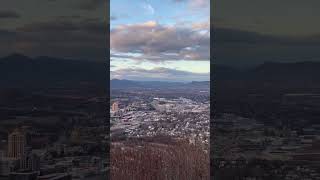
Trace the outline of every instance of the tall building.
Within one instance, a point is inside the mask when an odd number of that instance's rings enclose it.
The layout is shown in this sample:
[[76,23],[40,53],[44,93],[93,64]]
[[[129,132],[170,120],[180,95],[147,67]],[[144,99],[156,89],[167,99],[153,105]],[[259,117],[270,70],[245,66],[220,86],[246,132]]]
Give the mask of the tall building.
[[117,112],[119,109],[119,103],[118,102],[114,102],[112,105],[112,111]]
[[79,143],[81,140],[81,132],[80,128],[74,128],[72,131],[70,136],[72,144],[73,143]]
[[40,158],[35,154],[30,151],[29,152],[24,155],[24,156],[20,158],[20,161],[19,168],[25,170],[35,171],[39,171],[40,169]]
[[0,149],[0,162],[1,160],[2,159],[5,157],[5,151]]
[[26,151],[27,143],[27,139],[26,132],[20,129],[15,129],[10,135],[9,133],[8,140],[8,157],[18,159],[22,157]]

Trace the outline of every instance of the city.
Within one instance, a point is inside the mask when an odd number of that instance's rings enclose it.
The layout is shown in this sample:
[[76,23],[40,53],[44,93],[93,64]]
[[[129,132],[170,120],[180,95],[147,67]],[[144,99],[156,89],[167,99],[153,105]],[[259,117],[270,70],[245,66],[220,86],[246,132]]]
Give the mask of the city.
[[88,94],[86,89],[89,88],[85,86],[75,90],[64,88],[60,89],[54,88],[48,91],[44,94],[39,90],[32,93],[20,90],[1,91],[1,104],[0,139],[1,143],[0,154],[0,179],[29,179],[48,180],[59,179],[64,180],[79,179],[88,179],[97,180],[106,178],[108,169],[108,155],[106,152],[109,146],[109,126],[104,109],[106,102],[105,94],[97,91]]
[[210,179],[210,75],[210,0],[164,1],[155,0],[149,1],[110,0],[110,65],[110,101],[109,109],[111,117],[110,126],[110,179],[125,180],[129,178],[133,180],[141,180],[158,179],[205,180]]
[[[229,77],[223,76],[227,79],[217,79],[216,83],[220,85],[215,87],[216,92],[215,99],[215,116],[211,122],[211,133],[212,143],[214,148],[211,148],[211,160],[213,164],[214,177],[229,180],[236,178],[241,179],[277,179],[282,180],[319,179],[320,175],[319,152],[320,145],[319,102],[319,79],[314,78],[312,82],[302,84],[311,78],[312,74],[318,73],[319,63],[313,62],[298,63],[284,63],[280,64],[276,63],[261,65],[242,72],[227,71]],[[223,71],[219,71],[218,75],[222,76]],[[264,73],[264,76],[259,76],[260,71]],[[233,79],[235,74],[237,74],[237,80]],[[266,76],[271,73],[274,77]],[[299,72],[295,71],[299,67]],[[305,75],[306,71],[310,72]],[[304,63],[304,67],[300,66]],[[317,67],[312,70],[312,67]]]
[[124,98],[113,100],[111,112],[112,123],[111,132],[111,137],[117,134],[122,134],[131,137],[148,137],[159,136],[188,137],[192,137],[198,140],[202,143],[208,145],[209,133],[209,119],[210,111],[208,102],[203,103],[199,102],[198,103],[188,99],[182,98],[170,100],[163,98],[155,98],[150,102],[146,102],[142,100],[138,101],[128,102],[128,105],[123,105],[123,108],[119,109],[119,102],[123,103],[125,102]]
[[[121,171],[121,166],[128,162],[121,162],[121,154],[129,159],[132,158],[135,160],[131,164],[147,163],[148,160],[136,157],[133,152],[138,153],[145,153],[144,156],[150,156],[149,158],[154,159],[147,168],[151,171],[154,168],[158,168],[159,172],[155,177],[161,177],[166,174],[170,177],[170,173],[174,173],[179,180],[183,177],[187,179],[197,178],[204,179],[209,179],[209,157],[210,117],[209,84],[206,82],[202,82],[203,86],[196,86],[186,83],[184,88],[180,86],[173,87],[145,88],[141,87],[131,88],[111,88],[111,95],[110,111],[111,117],[111,177],[121,178],[130,175],[130,168],[125,172]],[[189,168],[192,164],[184,162],[190,157],[199,159],[193,159],[192,162],[199,161],[200,165],[190,169],[190,171],[180,175],[176,168],[180,165],[170,165],[171,161],[178,161],[186,163],[181,165],[182,171]],[[183,153],[175,157],[168,157],[167,153]],[[157,164],[157,158],[164,158],[164,161]],[[162,167],[167,165],[172,172],[169,172]],[[138,147],[143,147],[151,151],[146,152]],[[201,169],[200,175],[193,172]],[[140,168],[131,170],[138,173]],[[139,179],[137,174],[133,179]],[[186,173],[191,177],[185,177]],[[173,147],[176,151],[171,152]]]

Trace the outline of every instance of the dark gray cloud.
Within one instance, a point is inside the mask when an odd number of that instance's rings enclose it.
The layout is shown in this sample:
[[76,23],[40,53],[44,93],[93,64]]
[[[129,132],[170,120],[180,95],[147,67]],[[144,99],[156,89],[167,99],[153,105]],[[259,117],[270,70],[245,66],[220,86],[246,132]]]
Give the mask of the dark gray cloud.
[[2,10],[4,11],[0,11],[0,19],[10,19],[19,18],[20,16],[20,14],[14,11]]
[[214,63],[221,64],[226,64],[236,66],[256,65],[268,61],[285,62],[308,61],[312,60],[315,61],[320,61],[320,53],[318,49],[320,48],[320,36],[313,35],[311,36],[275,36],[241,30],[224,28],[214,28],[212,38],[215,47],[211,49],[214,59]]
[[319,6],[320,8],[320,1],[316,0],[300,1],[302,0],[266,0],[262,1],[244,0],[225,0],[221,1],[212,1],[211,5],[211,9],[213,13],[213,18],[216,26],[231,28],[270,34],[275,35],[311,35],[320,32],[320,25],[318,22],[320,15]]
[[184,71],[159,67],[161,68],[156,68],[149,70],[137,68],[130,68],[111,71],[111,78],[114,79],[122,79],[135,80],[139,80],[143,79],[145,81],[182,81],[180,82],[189,81],[208,81],[210,77],[209,73],[195,73]]
[[107,0],[80,0],[80,2],[75,6],[77,7],[84,10],[95,10],[102,7],[104,8],[108,7],[106,6]]
[[107,42],[107,36],[105,32],[106,28],[106,24],[102,21],[94,20],[88,20],[73,21],[61,20],[47,21],[28,24],[22,26],[13,31],[0,31],[0,36],[5,36],[5,39],[1,38],[0,46],[7,46],[10,41],[11,52],[8,48],[8,53],[17,52],[32,56],[36,56],[43,55],[47,56],[71,58],[75,59],[98,60],[106,61],[107,52],[106,48]]
[[5,0],[0,7],[0,15],[4,18],[12,18],[10,19],[4,19],[0,18],[2,24],[0,34],[0,56],[5,56],[15,52],[24,54],[30,56],[50,56],[71,59],[100,60],[105,61],[108,54],[107,50],[108,38],[107,33],[108,25],[107,20],[110,20],[106,15],[108,11],[107,5],[108,0],[30,0],[26,1],[14,0]]
[[77,8],[84,10],[89,10],[89,11],[98,9],[99,8],[106,8],[109,1],[107,0],[75,0],[77,1],[71,0],[67,1],[61,0],[47,0],[50,2],[59,3],[63,3],[61,2],[67,3],[70,7]]
[[11,51],[14,47],[14,42],[15,42],[17,37],[17,33],[13,31],[6,30],[0,29],[0,40],[1,38],[0,45],[0,54],[5,55],[9,54],[7,53]]
[[266,61],[285,62],[308,61],[320,61],[320,53],[318,50],[320,47],[320,40],[319,36],[320,28],[318,21],[320,14],[318,10],[320,6],[320,1],[316,0],[303,1],[297,0],[271,0],[265,1],[239,0],[225,0],[221,1],[212,1],[211,8],[213,15],[211,19],[214,26],[212,38],[214,46],[211,50],[214,58],[214,63],[225,64],[236,66],[251,66],[260,64]]
[[152,21],[144,23],[131,25],[123,25],[113,28],[110,35],[111,41],[110,43],[112,51],[123,53],[140,53],[142,56],[132,56],[132,59],[156,61],[177,60],[203,60],[208,61],[210,57],[210,39],[209,26],[204,26],[205,23],[199,24],[194,24],[194,26],[185,27],[173,26],[164,26]]

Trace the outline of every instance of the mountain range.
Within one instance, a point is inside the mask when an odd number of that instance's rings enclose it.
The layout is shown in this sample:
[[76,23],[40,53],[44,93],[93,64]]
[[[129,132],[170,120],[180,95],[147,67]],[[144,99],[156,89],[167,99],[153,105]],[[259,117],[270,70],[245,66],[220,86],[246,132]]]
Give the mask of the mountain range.
[[320,62],[304,61],[302,62],[288,63],[266,62],[258,66],[248,69],[238,69],[226,66],[220,65],[216,65],[213,67],[214,75],[217,79],[222,80],[232,79],[253,80],[257,80],[261,81],[264,80],[268,81],[272,80],[279,81],[303,80],[314,79],[320,79]]
[[[81,60],[75,60],[47,57],[44,56],[32,58],[19,54],[13,54],[0,59],[0,85],[3,87],[36,87],[64,85],[72,85],[76,86],[83,83],[92,83],[102,86],[106,86],[109,78],[107,63]],[[255,86],[259,86],[263,84],[286,85],[299,87],[300,86],[320,86],[320,62],[309,62],[305,62],[285,63],[267,62],[253,68],[247,69],[239,69],[227,66],[219,65],[212,65],[212,81],[215,86],[229,82],[229,84],[250,84]],[[169,82],[135,81],[114,79],[110,81],[111,88],[149,87],[176,87],[191,86],[195,87],[199,86],[209,86],[211,82],[192,82],[188,83],[176,82]]]
[[284,63],[270,62],[266,62],[258,66],[248,69],[238,69],[219,65],[213,66],[213,83],[216,88],[222,91],[228,90],[232,90],[232,88],[240,88],[247,91],[261,90],[264,91],[273,91],[277,93],[281,91],[300,92],[317,92],[320,88],[320,62],[303,61],[305,62]]
[[154,81],[136,81],[126,80],[112,79],[110,82],[111,89],[115,89],[132,88],[194,88],[209,89],[210,83],[209,81],[196,81],[185,83],[187,82],[174,82]]
[[65,86],[72,85],[76,86],[81,83],[92,83],[104,85],[108,78],[107,67],[106,63],[80,60],[75,60],[56,58],[42,56],[40,57],[32,58],[19,54],[13,54],[6,57],[0,59],[0,86],[5,87],[54,87],[60,85]]

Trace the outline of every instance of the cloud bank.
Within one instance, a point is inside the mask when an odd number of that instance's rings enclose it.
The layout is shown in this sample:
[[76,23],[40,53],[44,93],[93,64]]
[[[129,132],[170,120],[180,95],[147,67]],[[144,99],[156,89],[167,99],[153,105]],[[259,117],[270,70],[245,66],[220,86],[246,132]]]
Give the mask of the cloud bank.
[[0,19],[11,19],[20,18],[20,14],[14,11],[10,11],[6,10],[7,11],[0,11]]
[[120,25],[111,30],[110,39],[111,51],[122,53],[138,53],[142,55],[138,56],[132,56],[131,59],[142,60],[158,61],[175,60],[197,60],[208,61],[210,58],[210,38],[209,23],[203,23],[200,27],[199,24],[194,24],[190,26],[180,26],[176,25],[170,26],[161,25],[154,21],[144,22],[146,23],[124,25]]
[[271,61],[280,62],[314,61],[320,61],[320,51],[318,50],[320,46],[320,35],[302,36],[279,36],[269,35],[236,29],[214,27],[216,28],[212,28],[214,48],[211,49],[211,53],[216,64],[222,64],[242,67],[249,66],[253,66]]
[[36,22],[24,25],[13,30],[0,30],[0,37],[4,37],[0,43],[0,47],[3,52],[0,52],[4,55],[11,51],[13,51],[31,56],[36,55],[41,55],[57,57],[92,60],[106,60],[106,52],[107,54],[106,45],[107,38],[106,31],[106,25],[100,20],[89,19],[87,20],[74,21],[64,20],[56,20],[40,22]]

